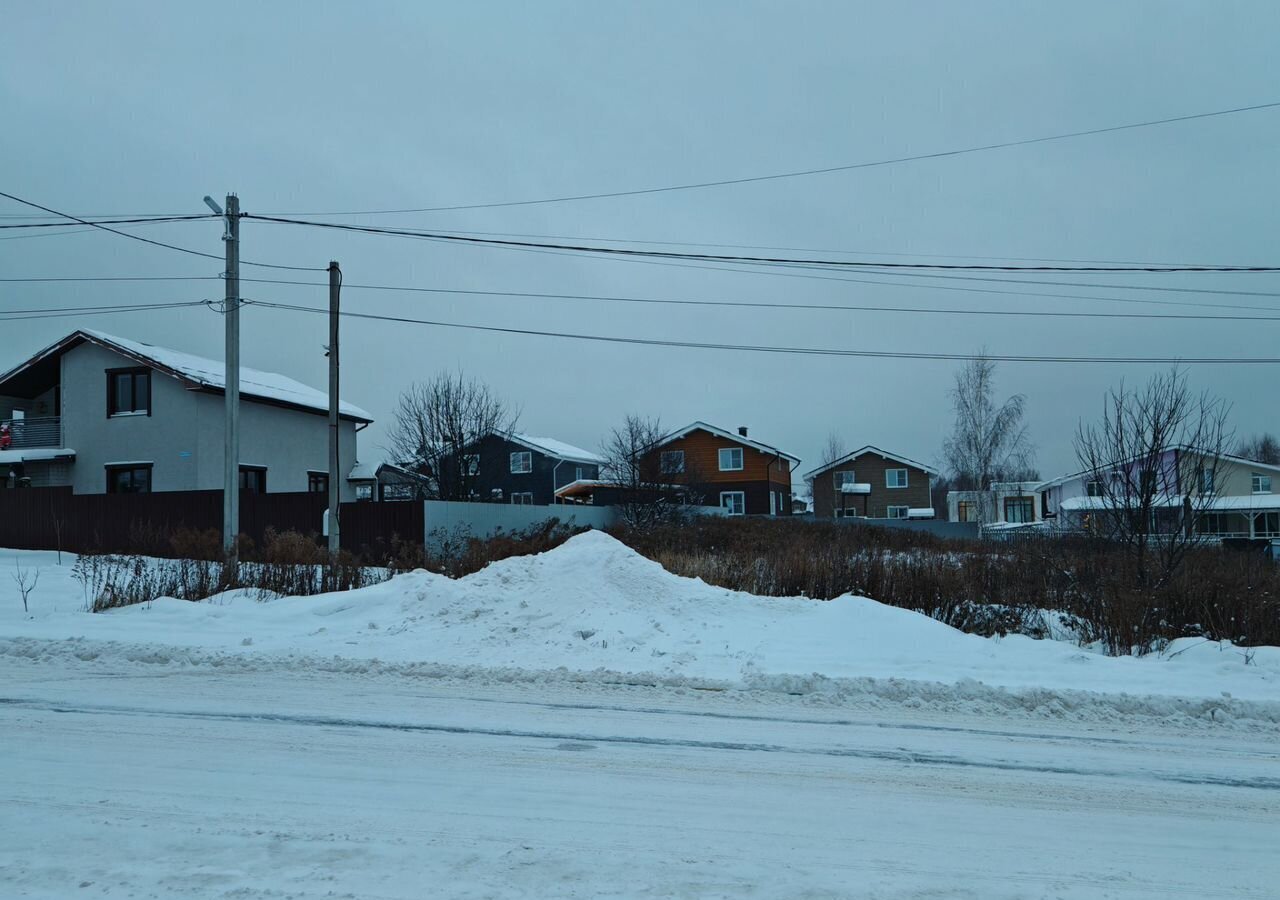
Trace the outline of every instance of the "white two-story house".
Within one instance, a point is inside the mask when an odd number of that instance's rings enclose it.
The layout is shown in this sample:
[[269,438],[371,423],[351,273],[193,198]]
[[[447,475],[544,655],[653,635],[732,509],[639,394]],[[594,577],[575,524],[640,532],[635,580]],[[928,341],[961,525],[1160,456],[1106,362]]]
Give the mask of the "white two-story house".
[[[0,376],[0,487],[28,484],[35,487],[71,487],[75,493],[126,493],[222,489],[224,476],[225,368],[222,362],[82,328],[69,335]],[[328,491],[328,395],[284,376],[241,367],[240,488],[261,493]],[[356,463],[357,432],[372,422],[370,415],[345,402],[340,409],[341,500],[349,501],[372,485],[372,476]]]

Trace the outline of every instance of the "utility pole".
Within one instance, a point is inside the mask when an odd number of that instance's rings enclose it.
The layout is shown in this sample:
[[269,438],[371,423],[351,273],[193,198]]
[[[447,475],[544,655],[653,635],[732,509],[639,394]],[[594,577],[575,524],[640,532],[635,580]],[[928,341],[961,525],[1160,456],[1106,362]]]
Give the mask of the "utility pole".
[[338,262],[331,261],[328,268],[329,278],[329,333],[328,358],[329,380],[329,464],[328,493],[328,547],[331,565],[336,563],[340,548],[339,510],[340,506],[339,490],[340,480],[339,423],[339,323],[340,289],[342,277]]
[[239,202],[236,194],[227,194],[225,207],[226,229],[224,236],[226,259],[225,286],[225,429],[224,452],[223,541],[228,563],[234,573],[238,561],[239,505],[239,461],[240,339],[239,316],[241,302],[239,295]]

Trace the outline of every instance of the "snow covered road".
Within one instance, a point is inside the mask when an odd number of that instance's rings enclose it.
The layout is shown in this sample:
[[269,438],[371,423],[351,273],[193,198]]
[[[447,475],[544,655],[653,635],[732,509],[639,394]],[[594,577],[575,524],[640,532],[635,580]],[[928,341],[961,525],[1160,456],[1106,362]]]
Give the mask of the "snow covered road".
[[1280,880],[1280,756],[1274,734],[1148,727],[1137,733],[1104,726],[929,713],[906,708],[865,710],[778,694],[571,683],[504,683],[394,675],[176,670],[110,658],[57,665],[0,656],[0,883],[4,896],[313,898],[526,897],[1273,897]]

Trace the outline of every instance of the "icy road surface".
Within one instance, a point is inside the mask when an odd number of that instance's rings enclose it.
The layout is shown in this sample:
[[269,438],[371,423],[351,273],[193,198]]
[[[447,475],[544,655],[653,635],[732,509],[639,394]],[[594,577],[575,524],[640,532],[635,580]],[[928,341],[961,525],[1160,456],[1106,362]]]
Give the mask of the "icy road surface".
[[836,897],[1275,898],[1280,881],[1280,754],[1274,733],[1104,726],[956,715],[943,718],[922,710],[858,710],[784,695],[579,684],[495,684],[472,680],[315,673],[175,671],[117,660],[45,664],[0,657],[0,895],[7,897],[419,898],[428,897]]

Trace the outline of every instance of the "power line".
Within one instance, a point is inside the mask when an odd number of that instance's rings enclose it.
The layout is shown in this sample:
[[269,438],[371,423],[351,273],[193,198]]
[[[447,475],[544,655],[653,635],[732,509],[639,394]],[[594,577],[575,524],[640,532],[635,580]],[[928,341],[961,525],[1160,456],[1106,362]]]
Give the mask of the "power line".
[[[136,235],[49,208],[1,191],[0,196],[37,209],[72,220],[76,222],[133,240],[191,255],[223,261],[223,257]],[[325,271],[320,267],[307,267],[291,266],[268,263],[242,261],[243,264],[269,268],[302,271]]]
[[[201,214],[105,219],[98,219],[91,222],[84,220],[79,220],[95,227],[107,225],[122,224],[157,223],[204,220],[222,217],[207,213]],[[0,229],[10,230],[17,229],[52,228],[65,227],[65,223],[58,221],[50,222],[23,224],[0,224]]]
[[859,250],[832,248],[819,249],[803,247],[733,243],[720,243],[708,241],[681,241],[588,236],[519,232],[485,231],[450,229],[451,234],[508,237],[536,238],[551,240],[596,241],[617,244],[637,244],[661,246],[678,246],[780,251],[824,254],[829,253],[850,255],[956,259],[998,260],[1028,262],[1054,262],[1109,265],[1195,265],[1186,263],[1153,262],[1129,260],[1107,260],[1067,258],[977,255]]
[[[1198,314],[1115,313],[1070,311],[965,309],[926,307],[769,302],[760,301],[675,299],[607,295],[596,295],[517,291],[503,291],[387,285],[345,284],[348,289],[474,296],[609,302],[616,303],[668,305],[698,307],[720,307],[792,310],[865,312],[1031,317],[1150,319],[1256,321],[1280,321],[1280,315],[1266,316]],[[272,279],[250,279],[241,282],[318,287],[326,286],[321,283]]]
[[36,283],[59,282],[137,282],[160,281],[189,281],[222,280],[220,276],[53,276],[49,277],[0,277],[0,283]]
[[[973,354],[878,351],[780,346],[710,343],[570,333],[439,321],[357,312],[341,312],[342,316],[380,321],[528,336],[548,337],[573,340],[661,347],[818,356],[963,361],[975,358]],[[984,358],[1005,362],[1147,364],[1232,364],[1280,364],[1280,358],[1245,358],[1115,357],[1083,357],[987,354]],[[329,310],[265,301],[245,300],[250,304],[268,308],[327,315]]]
[[210,305],[208,300],[175,302],[81,307],[68,307],[41,309],[11,310],[0,311],[0,321],[17,321],[47,319],[94,315],[165,310]]
[[818,175],[970,154],[1114,132],[1237,114],[1280,107],[1279,101],[1233,108],[1030,138],[993,143],[962,148],[879,160],[747,177],[687,183],[650,188],[558,196],[528,200],[465,204],[409,209],[383,209],[317,213],[296,213],[292,215],[373,215],[436,212],[523,206],[613,198],[727,186]]
[[630,249],[584,244],[566,244],[477,237],[451,233],[418,231],[246,214],[245,218],[282,223],[370,234],[417,238],[500,247],[559,250],[568,252],[669,259],[754,264],[782,264],[831,267],[837,269],[871,269],[909,270],[916,269],[1011,272],[1064,272],[1151,273],[1155,274],[1205,272],[1231,273],[1242,272],[1280,272],[1280,266],[1132,266],[1112,267],[1090,266],[1019,266],[975,264],[911,263],[839,260],[812,258],[767,257]]

